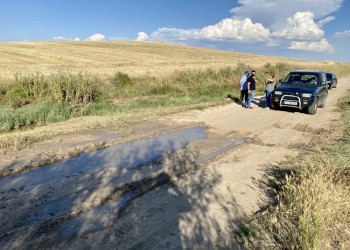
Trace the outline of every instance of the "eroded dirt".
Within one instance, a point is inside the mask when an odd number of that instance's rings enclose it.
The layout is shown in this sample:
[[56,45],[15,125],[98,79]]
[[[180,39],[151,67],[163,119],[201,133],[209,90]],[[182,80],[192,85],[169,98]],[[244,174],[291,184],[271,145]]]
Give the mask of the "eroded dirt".
[[[236,246],[231,233],[239,221],[247,218],[267,204],[269,197],[259,183],[267,167],[279,165],[289,157],[297,156],[315,138],[330,135],[339,118],[336,108],[338,101],[350,88],[350,78],[339,79],[338,87],[330,91],[326,108],[318,110],[316,115],[312,116],[298,111],[272,111],[258,107],[264,101],[256,97],[252,110],[247,110],[234,103],[221,107],[175,114],[156,120],[124,127],[64,135],[41,142],[22,150],[3,152],[0,163],[0,222],[0,248],[15,249],[189,249],[197,248],[206,249]],[[241,138],[251,138],[250,142],[231,149],[226,147]],[[199,164],[197,159],[202,159],[214,152],[221,152],[217,156]],[[203,128],[197,137],[194,132],[193,128]],[[164,140],[158,139],[170,134],[174,136]],[[191,131],[177,136],[180,131]],[[49,166],[40,166],[48,162]]]

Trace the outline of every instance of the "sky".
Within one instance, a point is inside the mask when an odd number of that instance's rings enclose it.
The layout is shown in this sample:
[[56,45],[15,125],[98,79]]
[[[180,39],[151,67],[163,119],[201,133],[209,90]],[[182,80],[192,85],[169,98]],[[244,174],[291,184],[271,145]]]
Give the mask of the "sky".
[[327,61],[350,62],[350,0],[171,0],[50,0],[0,0],[0,42],[31,41],[79,41],[130,40],[154,42],[168,42],[209,48],[310,60]]

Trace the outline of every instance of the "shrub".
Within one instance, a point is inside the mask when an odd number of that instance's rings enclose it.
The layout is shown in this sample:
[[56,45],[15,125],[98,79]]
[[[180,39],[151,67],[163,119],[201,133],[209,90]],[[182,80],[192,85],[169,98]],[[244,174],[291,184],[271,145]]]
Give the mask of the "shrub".
[[93,75],[86,73],[73,74],[69,73],[59,72],[59,73],[50,75],[50,81],[49,86],[51,99],[57,102],[65,103],[74,105],[79,104],[87,104],[92,102],[96,99],[99,94],[99,90],[98,86],[99,82],[99,78],[95,75]]
[[27,98],[28,97],[39,98],[45,96],[47,92],[47,79],[43,76],[38,73],[34,74],[30,74],[26,75],[16,74],[14,80],[15,78],[15,83],[18,88],[20,88]]
[[27,106],[15,109],[12,108],[0,107],[0,131],[6,132],[20,128],[24,126],[33,125],[44,125],[56,122],[63,121],[69,118],[71,113],[71,110],[69,106],[62,104],[50,102],[47,101],[37,105]]
[[17,86],[13,86],[6,92],[5,99],[5,103],[11,107],[14,108],[18,108],[23,106],[28,103],[29,103],[29,99],[27,96],[27,95],[23,89],[21,89]]
[[133,82],[129,76],[130,75],[123,73],[120,72],[116,73],[114,77],[112,82],[117,88],[121,87],[122,88],[133,85]]
[[275,71],[279,73],[282,73],[292,70],[293,66],[292,66],[289,64],[284,63],[282,62],[278,62],[277,64],[276,62],[275,68],[276,70]]
[[6,87],[2,84],[0,84],[0,96],[3,95],[1,96],[6,95],[7,91]]

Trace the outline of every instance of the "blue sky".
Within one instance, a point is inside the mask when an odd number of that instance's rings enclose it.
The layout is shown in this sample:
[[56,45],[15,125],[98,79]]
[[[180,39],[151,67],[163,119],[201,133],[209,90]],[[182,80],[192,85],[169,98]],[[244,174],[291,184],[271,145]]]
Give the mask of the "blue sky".
[[0,0],[0,41],[46,41],[69,40],[121,40],[160,41],[220,49],[313,60],[339,61],[350,62],[349,44],[350,40],[350,0],[223,0],[131,0],[127,1],[109,0],[94,1],[88,0],[14,0],[8,1]]

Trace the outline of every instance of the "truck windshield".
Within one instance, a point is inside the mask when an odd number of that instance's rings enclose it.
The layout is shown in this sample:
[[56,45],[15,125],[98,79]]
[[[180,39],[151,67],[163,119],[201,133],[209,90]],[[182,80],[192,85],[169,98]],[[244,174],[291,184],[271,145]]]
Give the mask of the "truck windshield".
[[284,83],[289,84],[294,84],[311,85],[317,85],[317,76],[316,74],[306,73],[292,73],[288,75],[284,81]]

